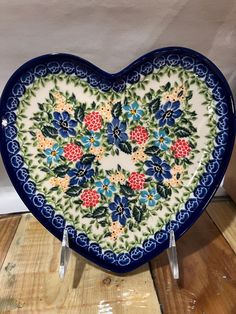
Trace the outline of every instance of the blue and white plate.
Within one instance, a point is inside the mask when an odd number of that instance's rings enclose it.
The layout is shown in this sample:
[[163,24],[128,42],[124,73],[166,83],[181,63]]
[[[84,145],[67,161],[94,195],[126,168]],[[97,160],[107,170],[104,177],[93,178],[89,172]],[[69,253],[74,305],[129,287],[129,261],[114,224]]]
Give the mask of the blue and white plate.
[[55,236],[61,240],[64,228],[68,230],[70,247],[96,264],[115,272],[128,272],[148,261],[168,247],[170,230],[174,230],[176,238],[180,237],[196,220],[209,202],[221,182],[229,160],[234,140],[234,106],[231,92],[223,75],[213,63],[197,52],[185,48],[171,47],[153,51],[140,58],[117,74],[106,73],[90,63],[76,56],[65,54],[49,54],[30,60],[18,69],[9,80],[2,94],[0,110],[1,127],[0,134],[2,157],[10,178],[21,198],[32,213]]

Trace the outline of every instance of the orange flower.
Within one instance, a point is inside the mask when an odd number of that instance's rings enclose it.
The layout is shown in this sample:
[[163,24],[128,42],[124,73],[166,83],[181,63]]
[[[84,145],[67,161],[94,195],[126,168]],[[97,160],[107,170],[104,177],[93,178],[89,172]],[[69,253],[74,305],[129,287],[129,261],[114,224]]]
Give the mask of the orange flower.
[[123,235],[124,229],[117,220],[116,222],[112,222],[112,223],[109,229],[111,233],[111,240],[117,240],[118,236],[119,237],[122,233]]

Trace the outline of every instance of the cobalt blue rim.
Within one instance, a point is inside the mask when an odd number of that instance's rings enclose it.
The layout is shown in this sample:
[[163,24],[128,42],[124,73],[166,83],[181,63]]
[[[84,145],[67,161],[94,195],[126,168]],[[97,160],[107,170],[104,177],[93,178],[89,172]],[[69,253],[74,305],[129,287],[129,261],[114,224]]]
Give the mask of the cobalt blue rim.
[[[175,230],[175,235],[177,239],[190,228],[208,204],[218,187],[223,177],[229,161],[234,142],[235,128],[235,114],[233,98],[229,86],[220,70],[209,60],[202,55],[190,49],[178,47],[169,47],[153,51],[141,57],[119,72],[114,74],[109,74],[81,58],[67,54],[49,54],[30,60],[18,69],[9,80],[2,94],[0,110],[1,121],[8,117],[7,112],[15,111],[7,108],[7,102],[10,97],[23,93],[26,86],[31,83],[32,75],[39,77],[58,70],[63,71],[70,74],[70,71],[87,80],[90,85],[100,89],[105,92],[112,89],[116,92],[122,92],[127,84],[135,84],[141,75],[148,75],[154,67],[161,67],[163,63],[173,66],[180,64],[187,69],[198,71],[198,75],[206,81],[213,73],[219,82],[212,89],[218,105],[218,117],[228,116],[228,131],[223,130],[217,139],[219,143],[214,151],[215,156],[208,164],[205,174],[208,179],[212,177],[211,185],[204,177],[194,192],[194,197],[189,200],[176,216],[176,220],[172,221],[166,225],[166,229],[156,233],[153,239],[143,242],[142,247],[137,247],[126,253],[122,253],[116,256],[106,250],[103,254],[97,243],[90,243],[84,234],[77,234],[72,226],[67,226],[70,238],[70,247],[93,262],[109,270],[122,273],[130,271],[145,263],[168,247],[169,233],[171,229]],[[9,140],[6,135],[6,129],[3,125],[0,129],[1,147],[2,156],[5,166],[15,188],[26,205],[40,222],[53,234],[61,240],[65,222],[62,216],[52,214],[50,206],[43,203],[42,198],[34,189],[28,178],[21,184],[17,176],[11,160],[18,154],[13,155],[8,149]],[[198,62],[205,67],[200,68],[194,67]],[[22,77],[28,71],[32,74]],[[14,123],[8,121],[9,128]],[[16,170],[23,169],[23,164]],[[16,88],[16,84],[20,86],[21,88]],[[206,67],[207,73],[203,74]],[[221,104],[227,104],[226,108]],[[191,58],[194,63],[191,65]]]

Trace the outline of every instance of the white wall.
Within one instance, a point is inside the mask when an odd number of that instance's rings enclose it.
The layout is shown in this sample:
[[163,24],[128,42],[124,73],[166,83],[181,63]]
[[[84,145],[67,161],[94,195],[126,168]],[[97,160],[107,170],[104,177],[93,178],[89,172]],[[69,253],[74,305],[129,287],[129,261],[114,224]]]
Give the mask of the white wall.
[[[69,0],[65,1],[51,0],[0,0],[0,91],[1,91],[12,72],[20,65],[32,57],[51,52],[67,52],[79,55],[87,59],[107,71],[116,72],[144,53],[157,48],[171,45],[184,46],[195,49],[209,57],[218,65],[225,75],[234,91],[236,90],[236,0],[228,0],[123,0],[117,1],[105,0]],[[0,213],[5,209],[20,209],[25,208],[12,189],[0,164],[0,197],[6,201],[0,203]]]

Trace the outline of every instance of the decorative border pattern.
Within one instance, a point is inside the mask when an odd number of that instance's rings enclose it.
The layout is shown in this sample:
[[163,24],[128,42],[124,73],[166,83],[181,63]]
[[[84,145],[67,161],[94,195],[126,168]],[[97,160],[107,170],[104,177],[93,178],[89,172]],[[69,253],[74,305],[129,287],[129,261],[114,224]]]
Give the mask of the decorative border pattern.
[[[0,132],[2,157],[9,175],[16,189],[26,205],[43,225],[58,238],[62,238],[63,228],[67,228],[69,235],[71,247],[82,255],[99,265],[115,272],[126,272],[134,269],[149,260],[168,247],[169,231],[174,230],[177,239],[188,229],[199,216],[210,200],[221,181],[228,163],[233,145],[235,132],[234,125],[235,120],[233,99],[227,82],[217,67],[204,57],[196,52],[185,48],[164,48],[152,52],[142,57],[120,72],[112,75],[104,72],[86,61],[75,56],[64,54],[42,56],[28,62],[15,72],[8,82],[3,92],[1,101],[0,114],[2,125]],[[109,250],[103,252],[101,248],[96,242],[90,242],[85,233],[78,233],[73,226],[67,225],[63,217],[55,213],[51,205],[47,204],[43,195],[37,192],[34,182],[30,180],[28,171],[24,165],[24,161],[20,153],[20,146],[17,140],[17,130],[14,125],[17,118],[15,112],[18,107],[20,98],[25,92],[28,85],[32,84],[35,80],[48,75],[62,73],[73,74],[86,81],[93,87],[105,92],[112,90],[116,93],[124,92],[127,84],[136,84],[140,79],[141,75],[146,76],[152,73],[154,69],[159,69],[167,65],[172,67],[181,66],[188,71],[194,71],[197,76],[202,79],[211,90],[213,97],[216,102],[216,113],[218,120],[217,127],[219,131],[215,139],[214,150],[197,187],[193,192],[192,196],[178,213],[175,220],[170,221],[163,230],[155,233],[154,237],[144,241],[142,245],[132,249],[127,253],[116,254]]]

